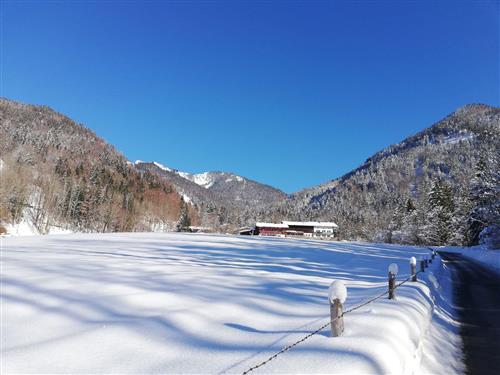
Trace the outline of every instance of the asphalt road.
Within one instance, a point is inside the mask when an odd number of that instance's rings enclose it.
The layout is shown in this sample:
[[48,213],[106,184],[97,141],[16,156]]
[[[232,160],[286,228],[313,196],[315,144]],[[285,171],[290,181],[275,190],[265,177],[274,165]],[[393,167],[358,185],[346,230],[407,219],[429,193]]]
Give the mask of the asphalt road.
[[500,375],[500,277],[495,273],[489,270],[478,263],[453,253],[440,252],[441,257],[451,271],[453,283],[454,297],[454,304],[461,323],[461,334],[464,346],[464,358],[467,374],[476,375],[491,374]]

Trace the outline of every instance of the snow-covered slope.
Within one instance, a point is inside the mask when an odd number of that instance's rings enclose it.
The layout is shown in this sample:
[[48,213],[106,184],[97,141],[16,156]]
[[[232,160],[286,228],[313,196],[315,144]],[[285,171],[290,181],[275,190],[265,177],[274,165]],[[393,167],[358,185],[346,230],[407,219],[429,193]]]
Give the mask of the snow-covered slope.
[[[476,243],[483,227],[498,223],[498,216],[487,212],[495,212],[495,205],[499,198],[488,201],[487,197],[500,194],[493,188],[498,184],[500,165],[498,151],[500,147],[500,108],[477,104],[472,104],[463,107],[422,131],[376,153],[357,168],[337,179],[293,194],[290,199],[277,204],[274,210],[266,209],[268,217],[278,216],[282,219],[297,217],[306,220],[335,221],[341,229],[340,235],[347,239],[362,239],[372,241],[415,243],[424,243],[435,245]],[[437,180],[452,189],[455,212],[450,213],[456,226],[449,230],[447,242],[436,238],[427,230],[432,212],[427,198]],[[466,217],[477,202],[482,201],[473,217]],[[473,191],[489,191],[483,196],[471,197]],[[473,182],[477,174],[482,174],[483,185]],[[475,222],[471,228],[457,223]],[[409,200],[412,209],[398,217],[408,206]]]
[[[2,239],[2,373],[241,373],[329,321],[328,288],[333,279],[345,280],[348,292],[345,305],[347,310],[386,290],[387,265],[394,262],[400,267],[400,279],[406,278],[409,258],[414,255],[427,254],[427,250],[399,246],[353,243],[335,243],[211,235],[135,233],[131,234],[86,234]],[[380,299],[344,316],[345,330],[343,337],[331,338],[327,329],[322,331],[254,372],[259,373],[381,373],[410,374],[421,373],[423,368],[432,373],[457,373],[457,345],[435,346],[446,331],[437,330],[430,336],[434,298],[429,278],[421,277],[421,282],[404,284],[397,291],[397,300]],[[426,359],[433,355],[441,358],[435,362]],[[439,366],[445,362],[446,370]]]
[[177,171],[178,174],[183,177],[207,189],[209,189],[213,184],[216,176],[212,173],[210,172],[206,172],[198,174],[192,174],[185,172]]

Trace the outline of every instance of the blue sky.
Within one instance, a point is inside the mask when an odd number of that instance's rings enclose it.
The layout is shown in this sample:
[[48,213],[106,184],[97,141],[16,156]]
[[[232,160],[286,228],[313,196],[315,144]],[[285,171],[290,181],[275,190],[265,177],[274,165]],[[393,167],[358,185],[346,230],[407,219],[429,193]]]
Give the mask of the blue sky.
[[192,172],[211,170],[231,171],[291,192],[338,177],[354,168],[375,152],[429,126],[457,108],[473,101],[499,106],[499,1],[330,1],[289,2],[247,1],[7,1],[2,2],[1,67],[1,96],[29,103],[48,105],[92,129],[131,159],[154,160],[175,168]]

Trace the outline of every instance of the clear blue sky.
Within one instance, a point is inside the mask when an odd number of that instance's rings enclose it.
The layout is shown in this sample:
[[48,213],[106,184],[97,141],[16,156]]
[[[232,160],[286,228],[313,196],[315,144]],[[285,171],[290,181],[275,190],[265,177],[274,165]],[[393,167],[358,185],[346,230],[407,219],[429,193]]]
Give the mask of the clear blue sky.
[[305,2],[229,1],[12,1],[2,1],[1,70],[1,96],[29,103],[48,105],[93,129],[130,159],[155,160],[174,168],[188,171],[227,170],[280,188],[289,192],[330,180],[356,167],[373,153],[430,125],[462,105],[473,102],[499,106],[499,1],[312,1]]

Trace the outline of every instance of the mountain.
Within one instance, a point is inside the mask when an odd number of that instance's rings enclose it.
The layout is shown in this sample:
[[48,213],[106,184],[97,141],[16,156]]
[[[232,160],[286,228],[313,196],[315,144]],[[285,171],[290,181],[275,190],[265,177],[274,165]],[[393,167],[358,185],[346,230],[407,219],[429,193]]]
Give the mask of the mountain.
[[[486,227],[500,223],[499,194],[500,108],[479,104],[472,104],[461,108],[425,130],[377,153],[356,169],[337,179],[293,194],[288,200],[273,205],[260,212],[259,217],[278,219],[285,218],[335,221],[340,225],[342,238],[417,244],[467,244],[477,242],[480,232]],[[483,190],[483,198],[476,196]],[[441,198],[440,207],[435,201]]]
[[185,200],[193,204],[200,214],[200,221],[203,226],[216,226],[228,224],[234,229],[239,226],[253,224],[255,212],[269,205],[286,199],[287,195],[280,190],[232,173],[216,171],[193,174],[170,168],[156,162],[135,161],[134,165],[140,171],[146,171],[160,176],[174,186],[177,191],[181,193]]
[[251,225],[257,221],[306,220],[334,221],[339,224],[339,238],[427,245],[474,244],[484,240],[500,246],[500,108],[479,104],[464,106],[428,128],[375,154],[354,170],[337,179],[298,192],[289,196],[277,189],[228,172],[209,172],[193,174],[172,169],[155,162],[129,162],[110,145],[90,130],[45,106],[27,105],[0,98],[0,173],[0,228],[28,221],[41,234],[57,227],[78,231],[133,231],[176,230],[192,225],[208,227],[218,231],[233,232],[240,226]]
[[1,176],[0,187],[0,224],[14,226],[22,222],[30,226],[34,232],[45,233],[56,227],[77,231],[129,231],[174,230],[182,215],[196,220],[197,214],[193,207],[186,205],[170,183],[150,173],[140,173],[132,166],[128,164],[126,158],[88,128],[45,106],[28,105],[5,99],[0,99],[0,127],[2,134],[0,141]]

